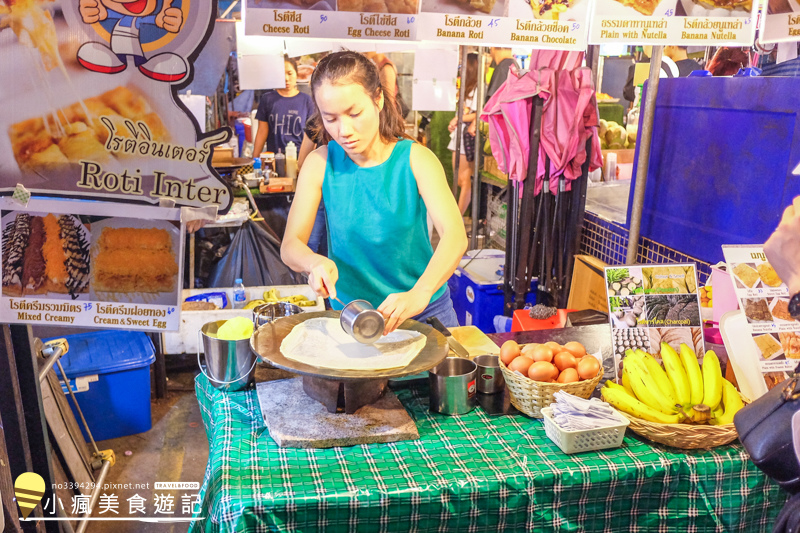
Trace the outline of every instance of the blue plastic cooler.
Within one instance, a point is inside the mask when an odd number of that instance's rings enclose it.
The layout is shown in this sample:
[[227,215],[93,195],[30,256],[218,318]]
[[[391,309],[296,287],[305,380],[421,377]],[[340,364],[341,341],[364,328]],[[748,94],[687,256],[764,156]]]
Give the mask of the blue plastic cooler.
[[[448,281],[458,321],[461,326],[474,325],[484,332],[489,333],[495,333],[495,328],[493,322],[494,316],[503,314],[504,300],[504,293],[502,289],[503,278],[502,269],[505,262],[505,252],[496,250],[484,250],[472,260],[467,257],[462,260],[458,268]],[[537,280],[533,279],[531,286],[531,291],[526,296],[526,303],[536,303]],[[473,251],[469,255],[475,255]]]
[[[122,331],[99,331],[65,336],[70,346],[68,352],[61,361],[81,409],[95,440],[100,441],[148,431],[152,425],[150,400],[151,392],[149,366],[155,361],[155,351],[152,341],[144,332]],[[88,439],[71,397],[69,403],[78,421],[85,438]],[[62,382],[62,387],[68,395],[66,383]]]

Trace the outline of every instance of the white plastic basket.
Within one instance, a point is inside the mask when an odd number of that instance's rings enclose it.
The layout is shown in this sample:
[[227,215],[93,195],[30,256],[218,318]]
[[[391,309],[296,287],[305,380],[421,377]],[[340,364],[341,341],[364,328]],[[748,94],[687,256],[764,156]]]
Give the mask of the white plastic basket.
[[546,434],[564,453],[568,454],[619,447],[623,442],[625,431],[630,421],[618,414],[614,413],[619,419],[619,425],[587,430],[567,431],[558,426],[552,418],[552,407],[546,407],[541,409]]

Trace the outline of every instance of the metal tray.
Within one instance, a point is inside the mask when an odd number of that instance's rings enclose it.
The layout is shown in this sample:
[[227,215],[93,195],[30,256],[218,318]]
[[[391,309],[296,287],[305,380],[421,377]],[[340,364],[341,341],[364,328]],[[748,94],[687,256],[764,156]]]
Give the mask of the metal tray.
[[372,370],[345,370],[321,368],[301,363],[284,357],[280,350],[281,342],[295,326],[309,319],[322,317],[339,319],[340,311],[327,310],[318,312],[308,312],[279,319],[259,327],[251,338],[251,348],[263,361],[285,370],[307,376],[318,377],[342,381],[368,379],[385,379],[415,374],[429,370],[444,360],[449,350],[445,337],[429,325],[409,319],[403,322],[399,328],[419,332],[427,337],[426,345],[420,352],[406,367],[376,371]]

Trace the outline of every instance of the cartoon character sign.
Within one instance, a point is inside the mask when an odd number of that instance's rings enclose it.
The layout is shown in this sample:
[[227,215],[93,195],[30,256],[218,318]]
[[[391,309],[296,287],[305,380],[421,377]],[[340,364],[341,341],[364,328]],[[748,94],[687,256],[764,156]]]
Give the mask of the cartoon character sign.
[[77,54],[78,60],[83,67],[91,71],[110,74],[121,72],[128,67],[128,56],[132,57],[135,65],[144,75],[159,81],[172,83],[181,81],[187,74],[188,68],[184,58],[171,52],[164,52],[148,57],[142,46],[143,38],[146,33],[153,35],[153,29],[160,30],[160,33],[179,33],[184,23],[183,11],[178,7],[172,7],[174,0],[79,0],[79,14],[84,24],[94,24],[99,23],[104,27],[110,27],[110,42],[89,42],[82,45]]

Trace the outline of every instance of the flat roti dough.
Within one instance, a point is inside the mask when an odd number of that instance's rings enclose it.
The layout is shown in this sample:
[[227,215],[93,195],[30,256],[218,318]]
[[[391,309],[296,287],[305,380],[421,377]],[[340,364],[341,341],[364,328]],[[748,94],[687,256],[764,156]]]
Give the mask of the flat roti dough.
[[339,319],[322,317],[309,319],[295,326],[282,342],[280,349],[285,358],[316,367],[343,370],[381,370],[405,367],[415,358],[424,347],[427,341],[427,337],[417,331],[397,330],[383,337],[371,345],[359,343],[342,329]]

